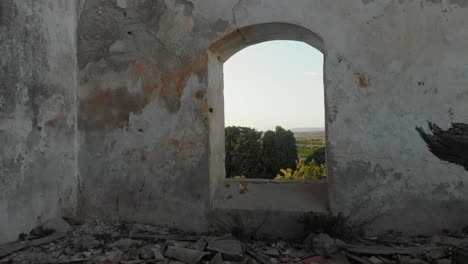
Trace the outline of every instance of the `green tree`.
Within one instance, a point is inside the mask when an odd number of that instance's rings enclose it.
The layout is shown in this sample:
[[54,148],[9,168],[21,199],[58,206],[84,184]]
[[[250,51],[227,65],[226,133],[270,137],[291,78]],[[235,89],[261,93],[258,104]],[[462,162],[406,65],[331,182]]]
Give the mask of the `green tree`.
[[274,131],[268,131],[264,133],[263,140],[263,152],[264,178],[268,178],[273,179],[279,173],[281,168],[288,168],[295,170],[298,159],[298,155],[297,151],[296,142],[294,135],[290,130],[286,130],[279,126],[278,125]]
[[225,161],[226,177],[230,178],[242,176],[249,178],[256,178],[260,177],[263,170],[262,163],[262,148],[261,139],[262,133],[252,128],[231,126],[233,127],[225,127],[225,144],[226,156]]
[[319,165],[325,164],[326,160],[325,151],[325,147],[320,147],[316,149],[305,159],[305,163],[309,165],[312,161]]

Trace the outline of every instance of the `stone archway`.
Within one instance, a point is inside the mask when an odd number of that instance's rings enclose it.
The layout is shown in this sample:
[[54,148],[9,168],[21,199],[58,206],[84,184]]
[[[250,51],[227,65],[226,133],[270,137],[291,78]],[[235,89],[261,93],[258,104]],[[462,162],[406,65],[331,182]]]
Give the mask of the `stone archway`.
[[[224,124],[223,63],[239,51],[252,45],[267,41],[278,40],[291,40],[303,42],[324,53],[324,43],[321,37],[305,28],[293,24],[281,23],[264,23],[241,28],[223,37],[210,46],[208,53],[208,82],[207,97],[209,110],[210,170],[210,206],[214,212],[215,221],[221,218],[223,222],[230,222],[224,218],[234,215],[244,221],[251,222],[260,219],[265,219],[259,232],[274,233],[283,236],[297,236],[303,227],[295,228],[301,225],[287,224],[298,220],[298,216],[306,212],[321,213],[328,213],[328,189],[327,182],[323,180],[310,182],[262,180],[258,179],[234,180],[225,178],[225,168],[224,164],[225,154]],[[281,215],[280,219],[267,217],[271,214]],[[239,186],[249,191],[239,192]],[[288,199],[273,199],[276,197],[288,197]]]

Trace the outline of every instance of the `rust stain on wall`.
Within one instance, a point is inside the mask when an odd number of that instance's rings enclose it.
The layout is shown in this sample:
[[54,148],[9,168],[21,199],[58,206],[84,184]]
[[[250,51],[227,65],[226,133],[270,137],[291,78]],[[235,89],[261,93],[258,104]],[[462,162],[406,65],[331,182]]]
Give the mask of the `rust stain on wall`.
[[172,138],[169,143],[177,150],[178,158],[181,159],[185,159],[187,154],[189,155],[195,153],[196,153],[197,147],[196,141],[192,140],[188,140],[186,141],[178,139]]
[[78,215],[81,216],[86,216],[88,212],[89,213],[92,206],[90,202],[85,195],[80,195],[80,196],[78,200],[78,204],[77,209],[78,207]]
[[196,144],[193,142],[189,142],[188,144],[188,148],[193,151],[197,150],[196,149]]
[[146,155],[146,151],[142,149],[138,150],[140,149],[134,148],[130,148],[132,149],[128,149],[126,152],[122,153],[128,155],[131,159],[136,160],[144,161],[147,159]]
[[128,124],[130,113],[139,113],[143,107],[140,96],[138,95],[130,94],[125,87],[113,90],[107,90],[99,92],[91,96],[87,104],[83,104],[83,107],[86,107],[87,117],[84,121],[89,125],[97,128],[105,126],[108,124],[121,125],[127,126]]
[[171,139],[170,141],[171,145],[173,145],[178,151],[182,151],[183,149],[183,144],[180,140],[176,139]]
[[205,103],[202,108],[202,112],[204,113],[208,113],[209,112],[209,108],[207,104]]
[[204,52],[202,55],[198,57],[189,64],[188,67],[177,76],[176,95],[179,99],[181,97],[183,90],[186,86],[186,82],[191,75],[194,74],[198,76],[200,80],[201,79],[205,77],[207,72],[208,55]]
[[243,35],[248,33],[251,29],[249,27],[245,27],[241,29],[239,29],[225,36],[217,41],[212,45],[210,46],[209,50],[214,53],[215,53],[224,47],[232,45],[235,45],[235,43],[243,40]]
[[204,92],[202,90],[198,90],[195,95],[195,97],[199,100],[203,99],[204,95]]
[[158,84],[157,83],[154,83],[146,85],[144,89],[145,95],[149,96],[154,92],[157,90],[158,86]]
[[[140,113],[143,108],[156,97],[162,98],[166,108],[171,112],[177,112],[180,108],[180,101],[188,80],[190,76],[197,75],[200,80],[206,80],[207,70],[208,56],[206,52],[194,59],[181,71],[165,68],[159,69],[157,65],[150,63],[137,62],[124,72],[120,73],[121,78],[125,79],[134,80],[136,86],[136,80],[141,80],[143,84],[140,91],[134,91],[130,92],[128,86],[104,90],[101,82],[95,85],[101,91],[97,91],[89,96],[86,102],[82,104],[83,109],[87,114],[79,124],[89,127],[94,126],[95,129],[105,126],[114,127],[122,126],[127,127],[129,120],[130,113]],[[203,90],[194,95],[201,100],[204,96]]]
[[105,106],[110,104],[112,101],[112,95],[111,91],[103,91],[91,97],[89,101],[89,111],[88,111],[90,114],[95,115],[99,112],[101,112]]
[[362,75],[361,74],[358,78],[358,84],[360,88],[366,88],[370,85],[368,83]]
[[134,76],[138,77],[142,76],[146,73],[147,65],[146,65],[142,63],[136,63],[133,67],[131,71],[131,74]]
[[65,112],[60,111],[62,112],[60,112],[54,117],[46,122],[46,126],[51,127],[56,127],[58,122],[59,122],[59,120],[63,118],[65,116],[64,113]]

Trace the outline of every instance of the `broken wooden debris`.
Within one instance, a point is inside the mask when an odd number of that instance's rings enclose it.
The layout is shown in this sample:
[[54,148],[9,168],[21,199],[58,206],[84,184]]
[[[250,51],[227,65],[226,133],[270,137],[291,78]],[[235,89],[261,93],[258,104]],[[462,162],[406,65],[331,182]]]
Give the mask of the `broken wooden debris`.
[[181,234],[167,235],[160,235],[144,234],[140,234],[136,233],[138,234],[131,234],[129,237],[133,239],[152,240],[168,240],[183,241],[187,241],[191,242],[199,240],[200,237],[194,236],[190,236]]
[[244,249],[242,245],[238,240],[231,236],[226,236],[220,238],[214,239],[208,242],[206,249],[212,252],[218,252],[222,254],[223,260],[236,261],[242,261],[244,258]]
[[243,246],[247,254],[248,254],[254,258],[257,261],[262,264],[273,264],[268,258],[264,256],[260,253],[255,250],[247,245],[248,244],[242,243]]
[[57,232],[41,238],[30,239],[45,232],[37,232],[33,235],[25,236],[31,240],[9,243],[0,247],[0,263],[52,263],[56,264],[67,263],[120,263],[129,264],[150,263],[193,264],[197,263],[222,264],[232,263],[257,264],[289,263],[302,264],[380,264],[412,263],[450,264],[450,249],[454,247],[453,254],[455,264],[466,263],[465,248],[458,246],[464,244],[467,238],[462,236],[457,237],[444,234],[431,237],[404,237],[394,233],[379,237],[367,237],[350,239],[354,243],[347,243],[323,234],[313,234],[309,236],[310,244],[281,241],[255,241],[243,242],[230,235],[216,237],[187,235],[181,232],[171,234],[172,229],[135,224],[129,224],[123,231],[121,226],[102,223],[91,223],[87,222],[81,225],[73,225],[66,234]]
[[432,249],[431,247],[405,247],[397,248],[399,247],[377,246],[366,246],[347,244],[339,245],[339,247],[349,252],[360,254],[377,255],[414,255],[414,256],[418,255],[422,255],[426,252]]
[[175,259],[183,262],[189,264],[193,264],[197,263],[204,257],[211,254],[208,252],[200,251],[192,249],[186,248],[181,247],[169,246],[166,250],[164,254],[166,257]]
[[2,258],[7,256],[11,254],[25,249],[31,247],[36,247],[42,245],[47,244],[62,238],[67,234],[65,233],[55,233],[45,237],[27,241],[20,241],[9,243],[4,245],[0,245],[0,258]]

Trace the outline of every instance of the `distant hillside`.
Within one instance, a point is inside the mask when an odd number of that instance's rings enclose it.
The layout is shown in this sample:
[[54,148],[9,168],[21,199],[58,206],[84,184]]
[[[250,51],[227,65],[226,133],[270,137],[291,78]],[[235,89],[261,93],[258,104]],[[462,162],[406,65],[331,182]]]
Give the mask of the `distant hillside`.
[[317,131],[315,132],[295,132],[294,135],[296,138],[301,137],[306,137],[321,138],[325,138],[325,131]]
[[292,129],[289,129],[294,133],[295,137],[324,137],[325,135],[325,129],[323,128],[296,128]]
[[294,129],[289,129],[294,133],[311,132],[323,132],[326,130],[323,128],[292,128]]

